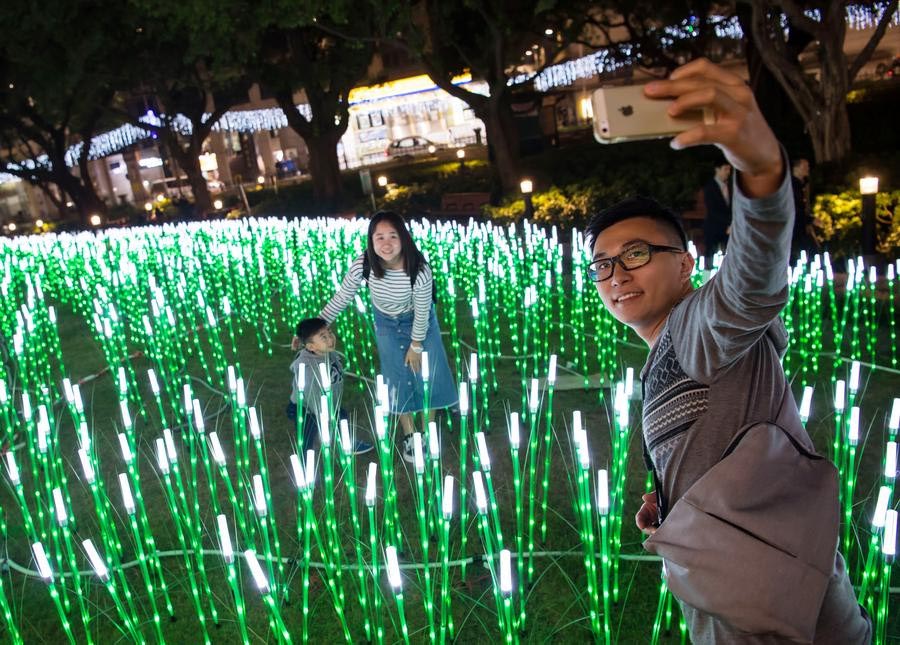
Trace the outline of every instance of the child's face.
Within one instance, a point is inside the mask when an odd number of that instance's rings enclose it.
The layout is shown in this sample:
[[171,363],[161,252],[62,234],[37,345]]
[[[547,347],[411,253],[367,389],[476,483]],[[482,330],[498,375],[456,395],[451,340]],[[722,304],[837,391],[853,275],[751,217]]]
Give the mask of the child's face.
[[323,327],[322,329],[307,339],[306,349],[317,354],[323,354],[334,350],[336,342],[336,337],[329,327]]

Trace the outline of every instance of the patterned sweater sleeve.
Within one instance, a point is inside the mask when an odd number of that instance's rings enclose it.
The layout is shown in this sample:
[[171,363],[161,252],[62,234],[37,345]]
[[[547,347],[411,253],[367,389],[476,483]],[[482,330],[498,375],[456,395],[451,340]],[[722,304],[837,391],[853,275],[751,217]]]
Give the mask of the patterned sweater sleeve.
[[414,317],[411,335],[412,340],[420,342],[425,339],[428,328],[432,301],[433,275],[431,269],[428,265],[423,265],[417,276],[412,290],[414,309]]
[[351,265],[339,289],[332,298],[321,311],[320,316],[329,323],[333,322],[340,313],[352,302],[355,295],[359,289],[362,282],[362,277],[363,257],[361,254]]
[[727,252],[719,272],[702,287],[689,295],[673,310],[669,323],[677,353],[687,374],[700,382],[711,383],[718,372],[734,363],[772,327],[781,325],[778,317],[788,298],[788,264],[794,212],[790,175],[786,170],[781,185],[773,194],[757,199],[749,198],[741,192],[738,182],[734,182],[733,221]]

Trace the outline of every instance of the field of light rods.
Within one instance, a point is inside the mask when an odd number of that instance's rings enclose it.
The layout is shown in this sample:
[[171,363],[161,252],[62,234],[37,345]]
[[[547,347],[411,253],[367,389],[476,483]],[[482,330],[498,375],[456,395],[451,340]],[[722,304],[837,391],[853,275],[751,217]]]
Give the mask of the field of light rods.
[[[0,326],[3,354],[0,388],[4,481],[0,532],[10,556],[0,582],[0,608],[8,640],[21,643],[25,636],[15,586],[37,579],[46,590],[39,599],[69,642],[166,641],[171,618],[196,622],[195,640],[211,643],[221,622],[234,623],[241,640],[308,641],[322,626],[310,622],[313,603],[328,603],[328,616],[347,642],[446,642],[465,635],[459,610],[465,578],[489,571],[483,603],[494,624],[480,627],[510,643],[525,639],[539,608],[528,604],[546,558],[567,556],[582,628],[597,641],[615,641],[617,614],[627,611],[619,566],[641,555],[637,542],[625,553],[622,539],[636,506],[625,485],[640,417],[632,367],[625,367],[621,352],[636,341],[603,310],[586,273],[581,233],[562,238],[532,226],[416,222],[411,226],[436,275],[439,315],[451,364],[459,383],[460,415],[423,424],[415,439],[415,463],[407,468],[393,447],[394,424],[377,367],[366,289],[335,325],[351,377],[346,386],[367,406],[358,416],[376,441],[376,451],[358,458],[350,453],[351,429],[326,389],[319,447],[304,454],[273,454],[266,429],[288,424],[282,411],[291,384],[285,383],[276,405],[258,409],[249,384],[254,367],[238,360],[242,341],[262,358],[278,347],[288,379],[290,331],[299,318],[317,314],[365,243],[365,221],[264,219],[15,238],[0,245]],[[876,643],[886,642],[897,519],[894,494],[900,399],[862,397],[875,380],[897,383],[895,266],[883,275],[855,260],[836,282],[828,255],[801,259],[790,272],[790,301],[783,315],[792,335],[784,367],[796,385],[802,417],[830,427],[826,450],[841,470],[842,544],[859,597],[876,622]],[[105,369],[84,379],[78,352],[63,352],[71,336],[102,354]],[[673,600],[661,583],[650,639],[655,643],[673,622]],[[564,377],[583,403],[560,412],[553,399]],[[611,411],[605,427],[589,427],[584,418],[595,407]],[[185,602],[173,601],[175,586],[187,590]],[[658,565],[644,565],[649,575],[658,577]]]

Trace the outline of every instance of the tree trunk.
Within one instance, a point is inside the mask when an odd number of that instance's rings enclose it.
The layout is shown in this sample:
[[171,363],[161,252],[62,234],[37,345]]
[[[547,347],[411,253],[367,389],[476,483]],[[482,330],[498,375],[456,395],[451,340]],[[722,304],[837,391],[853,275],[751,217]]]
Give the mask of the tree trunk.
[[485,124],[487,141],[492,154],[492,175],[504,194],[508,196],[516,194],[519,190],[519,184],[522,178],[519,163],[519,139],[511,107],[509,96],[505,92],[498,97],[487,101],[483,109],[479,109],[476,113]]
[[199,137],[195,134],[191,135],[188,145],[184,147],[178,140],[178,135],[174,133],[172,129],[166,129],[170,153],[174,156],[178,166],[185,174],[191,186],[193,195],[195,212],[198,217],[205,217],[212,209],[212,201],[207,182],[200,167],[199,152],[202,146],[202,140],[198,141]]
[[343,133],[331,130],[315,136],[303,137],[309,152],[309,168],[313,185],[314,197],[321,208],[325,210],[333,210],[338,208],[340,198],[342,194],[342,181],[340,167],[337,152],[337,145]]
[[313,186],[314,196],[320,209],[324,211],[332,211],[339,207],[343,191],[339,161],[337,155],[337,145],[346,130],[347,123],[345,110],[339,124],[335,124],[337,101],[327,100],[327,96],[310,86],[306,90],[312,118],[308,120],[297,110],[293,100],[293,93],[289,90],[282,90],[276,93],[276,99],[287,119],[289,125],[304,141],[309,151],[309,169]]

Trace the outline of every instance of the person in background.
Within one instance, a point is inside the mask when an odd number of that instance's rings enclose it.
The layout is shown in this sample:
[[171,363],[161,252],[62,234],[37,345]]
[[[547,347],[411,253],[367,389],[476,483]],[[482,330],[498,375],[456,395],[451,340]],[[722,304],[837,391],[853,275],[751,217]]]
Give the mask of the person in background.
[[808,254],[817,250],[818,246],[811,212],[810,203],[809,183],[810,165],[808,160],[804,158],[797,158],[792,161],[791,178],[795,211],[795,218],[791,243],[791,263],[795,262],[799,256],[801,250],[805,250]]
[[726,160],[720,159],[714,163],[714,174],[704,186],[703,191],[706,215],[703,225],[706,269],[712,266],[712,259],[716,252],[726,248],[732,219],[732,203],[729,183],[732,167]]

